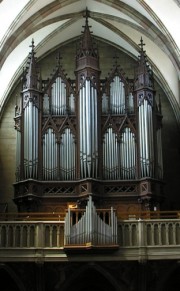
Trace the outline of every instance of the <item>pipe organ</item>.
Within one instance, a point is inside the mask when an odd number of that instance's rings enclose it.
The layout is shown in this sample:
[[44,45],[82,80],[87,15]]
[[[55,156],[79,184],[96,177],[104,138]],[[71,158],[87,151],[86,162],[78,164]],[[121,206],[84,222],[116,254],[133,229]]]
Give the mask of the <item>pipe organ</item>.
[[156,101],[152,71],[148,65],[142,39],[140,45],[140,54],[137,64],[134,79],[125,78],[125,74],[116,61],[107,78],[101,80],[101,74],[99,62],[99,53],[91,34],[86,15],[85,27],[77,48],[74,79],[67,78],[59,59],[57,66],[49,80],[41,80],[37,65],[34,43],[29,57],[29,65],[22,78],[21,109],[16,107],[15,120],[15,127],[17,131],[17,149],[15,193],[14,200],[20,211],[55,209],[54,205],[65,209],[68,203],[79,202],[81,206],[91,194],[99,209],[104,206],[127,209],[132,206],[136,209],[149,209],[161,202],[162,196],[163,162],[162,154],[161,125],[162,116],[161,107]]
[[66,249],[76,245],[83,247],[85,246],[89,248],[99,246],[106,245],[106,247],[118,247],[117,240],[117,218],[113,208],[111,207],[110,211],[106,213],[108,218],[108,222],[105,222],[97,212],[96,207],[95,207],[91,196],[90,196],[85,209],[85,212],[81,215],[76,223],[73,223],[73,219],[72,214],[70,208],[68,208],[68,212],[66,213],[65,222],[65,247]]

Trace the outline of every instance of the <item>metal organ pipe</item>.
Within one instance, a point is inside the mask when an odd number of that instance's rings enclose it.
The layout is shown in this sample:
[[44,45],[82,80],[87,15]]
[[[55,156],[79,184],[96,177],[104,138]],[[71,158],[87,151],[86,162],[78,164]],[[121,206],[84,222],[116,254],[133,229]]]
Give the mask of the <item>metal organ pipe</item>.
[[73,94],[71,92],[69,99],[69,106],[70,112],[71,114],[75,113],[75,99]]
[[104,136],[103,151],[103,166],[104,178],[106,179],[110,179],[114,180],[118,178],[119,178],[119,156],[118,152],[119,144],[117,140],[117,136],[114,132],[113,134],[112,128],[108,128],[108,129]]
[[160,127],[157,131],[157,150],[158,158],[157,156],[158,162],[158,177],[159,179],[163,179],[163,164],[162,149],[162,142],[161,129]]
[[43,114],[49,114],[49,98],[48,94],[44,94],[43,99]]
[[82,104],[83,96],[82,98],[83,94],[83,89],[82,87],[79,93],[81,95],[79,96],[80,102],[79,106],[80,116],[81,118],[79,123],[80,133],[81,133],[80,136],[80,170],[82,177],[83,175],[83,139],[82,137],[83,129],[82,125],[83,121],[83,108]]
[[18,130],[17,129],[16,136],[16,181],[19,181],[20,176],[20,172],[21,156],[21,132]]
[[55,83],[53,83],[52,88],[51,94],[52,114],[55,115],[64,115],[66,112],[67,105],[66,102],[66,88],[65,84],[62,79],[61,77],[57,77]]
[[113,80],[110,85],[110,101],[111,113],[116,114],[123,114],[125,111],[125,95],[124,84],[119,77],[120,76],[115,76]]
[[53,129],[49,128],[45,134],[44,136],[43,151],[43,175],[44,179],[51,180],[53,180],[57,178],[57,162],[58,164],[57,157],[57,144],[55,134],[53,131]]
[[75,145],[74,141],[73,134],[71,133],[69,128],[66,128],[62,136],[60,147],[60,170],[61,176],[63,180],[70,180],[75,179]]
[[131,113],[135,112],[134,111],[134,103],[133,94],[131,93],[129,93],[128,100],[128,111]]
[[25,178],[37,178],[38,150],[38,110],[36,106],[34,105],[32,100],[29,100],[28,104],[27,105],[24,110],[24,164]]
[[145,98],[143,104],[140,105],[139,110],[139,128],[140,136],[139,134],[140,142],[140,150],[141,170],[141,175],[142,177],[149,176],[153,176],[154,160],[153,136],[153,129],[152,112],[152,108],[151,106]]
[[122,134],[120,146],[120,158],[121,174],[121,178],[124,179],[133,179],[135,176],[135,140],[133,134],[130,129],[131,128],[126,127],[123,132]]
[[85,80],[84,84],[80,90],[79,106],[80,110],[80,152],[81,176],[82,178],[89,177],[97,177],[98,155],[97,120],[97,94],[96,90],[92,85],[90,80]]
[[102,101],[102,113],[107,114],[108,112],[108,96],[104,93],[103,92]]

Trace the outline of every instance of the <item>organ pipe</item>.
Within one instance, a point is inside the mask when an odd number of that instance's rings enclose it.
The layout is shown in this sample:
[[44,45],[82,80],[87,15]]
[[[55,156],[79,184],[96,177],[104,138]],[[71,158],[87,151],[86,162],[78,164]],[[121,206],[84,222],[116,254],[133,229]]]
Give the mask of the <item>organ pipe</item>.
[[92,200],[91,195],[86,207],[85,211],[79,220],[73,225],[72,224],[70,207],[65,217],[65,245],[77,244],[78,245],[86,244],[88,243],[94,245],[113,245],[117,244],[117,218],[112,206],[108,214],[109,218],[109,223],[107,223],[101,219],[99,215],[97,214],[96,209]]
[[[53,131],[53,129],[49,128],[45,134],[44,136],[43,151],[43,176],[45,180],[58,180],[56,179],[65,180],[71,180],[75,179],[75,153],[76,149],[75,147],[74,138],[69,128],[66,128],[63,134],[62,133],[61,144],[57,143],[55,134]],[[58,169],[58,164],[59,166],[59,172]]]
[[69,97],[69,107],[68,105],[70,113],[73,114],[75,113],[75,98],[73,94],[71,93]]
[[66,100],[66,86],[61,77],[57,77],[55,83],[54,82],[52,86],[51,97],[51,106],[52,114],[55,115],[62,115],[66,114],[67,107]]
[[75,147],[74,138],[69,128],[66,128],[62,136],[61,142],[60,145],[60,175],[63,181],[64,180],[74,180],[75,178],[75,152],[76,148]]
[[132,92],[131,94],[130,92],[127,99],[128,101],[127,108],[129,113],[134,113],[134,100]]
[[103,92],[102,101],[102,112],[103,114],[107,114],[108,112],[108,96],[104,93]]
[[98,157],[98,138],[97,115],[97,94],[96,90],[92,85],[90,80],[85,80],[84,84],[80,90],[79,100],[80,128],[80,153],[81,175],[82,178],[89,177],[97,177]]
[[141,171],[141,177],[145,177],[147,176],[149,177],[154,175],[154,147],[153,142],[154,144],[153,137],[153,129],[152,112],[152,108],[151,106],[145,98],[144,101],[139,108],[139,130],[140,150]]
[[17,129],[16,136],[16,181],[19,181],[20,177],[20,173],[21,159],[21,132],[18,130]]
[[30,100],[24,110],[24,172],[25,178],[37,178],[38,157],[38,108],[34,105],[32,101]]
[[135,140],[133,134],[130,129],[126,127],[122,133],[120,147],[120,157],[121,171],[121,178],[124,179],[134,179],[135,177],[135,166],[136,168],[135,155],[136,149],[135,144]]
[[135,170],[136,164],[135,157],[136,157],[135,153],[136,149],[135,144],[135,140],[133,134],[130,130],[130,128],[125,128],[125,129],[122,133],[121,142],[118,142],[117,135],[118,134],[113,133],[112,128],[109,128],[105,134],[104,136],[103,151],[103,164],[104,178],[106,179],[110,179],[114,180],[119,179],[134,179],[135,177]]
[[48,94],[44,94],[43,101],[43,114],[49,114],[49,106],[50,108],[49,103],[49,98]]
[[111,113],[114,114],[124,114],[125,112],[125,95],[124,84],[119,77],[120,76],[115,76],[113,80],[110,85],[110,101]]
[[112,128],[108,128],[108,129],[104,136],[103,151],[103,164],[104,178],[106,179],[110,179],[114,180],[120,178],[119,175],[119,156],[118,154],[119,144],[117,141],[117,136],[114,132],[113,134]]
[[58,160],[57,157],[57,144],[55,134],[51,128],[50,127],[44,135],[43,144],[43,176],[45,180],[53,180],[57,179]]
[[161,129],[160,127],[157,131],[157,140],[158,154],[157,152],[158,156],[158,178],[161,179],[163,178],[163,163],[162,148],[162,140]]

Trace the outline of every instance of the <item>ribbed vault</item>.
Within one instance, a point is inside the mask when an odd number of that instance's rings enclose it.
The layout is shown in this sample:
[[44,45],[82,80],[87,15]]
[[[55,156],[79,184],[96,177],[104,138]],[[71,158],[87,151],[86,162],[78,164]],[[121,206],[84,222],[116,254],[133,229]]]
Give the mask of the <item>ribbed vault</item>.
[[146,45],[146,52],[149,58],[149,62],[152,66],[157,80],[167,96],[170,102],[179,123],[179,108],[180,98],[179,87],[180,65],[179,58],[180,54],[179,49],[180,39],[178,31],[179,18],[180,14],[178,1],[168,0],[161,1],[149,0],[144,1],[140,0],[134,0],[130,1],[124,0],[94,0],[84,1],[70,0],[66,1],[62,0],[44,0],[18,1],[18,4],[11,0],[5,0],[0,3],[1,22],[0,45],[1,49],[0,54],[0,68],[1,92],[0,101],[2,110],[22,72],[22,68],[26,62],[30,44],[33,37],[36,45],[36,55],[38,59],[42,58],[50,52],[70,41],[79,37],[81,33],[81,28],[84,23],[83,17],[87,9],[89,14],[89,23],[92,27],[93,35],[98,39],[111,44],[118,49],[123,51],[130,55],[136,60],[138,56],[138,45],[141,35]]

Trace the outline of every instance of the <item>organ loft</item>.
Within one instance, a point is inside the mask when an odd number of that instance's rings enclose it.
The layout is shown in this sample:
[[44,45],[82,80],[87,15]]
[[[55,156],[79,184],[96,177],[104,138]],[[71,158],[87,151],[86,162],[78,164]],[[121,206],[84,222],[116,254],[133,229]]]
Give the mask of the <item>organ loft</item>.
[[85,206],[90,195],[98,208],[109,208],[113,206],[117,212],[133,210],[152,210],[160,207],[163,196],[163,170],[161,132],[162,124],[161,104],[156,99],[153,78],[153,73],[148,63],[142,38],[139,47],[139,56],[133,79],[127,78],[118,62],[118,58],[112,59],[112,65],[106,78],[101,79],[101,69],[99,65],[99,53],[88,24],[88,17],[86,14],[83,32],[77,46],[74,68],[74,79],[68,78],[64,71],[59,57],[57,66],[53,72],[51,78],[46,80],[42,80],[35,55],[35,48],[33,40],[32,42],[28,65],[23,73],[21,99],[20,106],[16,106],[15,115],[15,128],[17,133],[16,180],[14,184],[14,201],[19,211],[50,211],[57,212],[66,210],[69,204],[75,205],[80,208]]

